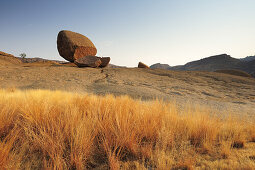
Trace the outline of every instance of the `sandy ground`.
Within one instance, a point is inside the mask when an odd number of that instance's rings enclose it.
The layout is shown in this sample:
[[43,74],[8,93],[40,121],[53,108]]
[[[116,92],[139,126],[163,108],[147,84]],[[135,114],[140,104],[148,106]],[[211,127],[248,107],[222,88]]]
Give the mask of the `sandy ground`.
[[0,88],[34,89],[40,89],[61,90],[82,93],[91,93],[101,95],[107,94],[122,95],[128,95],[134,98],[140,98],[143,100],[148,100],[158,98],[167,101],[175,101],[181,107],[188,103],[192,106],[208,106],[220,113],[226,111],[240,115],[246,115],[253,116],[255,112],[255,79],[251,78],[235,76],[220,73],[188,71],[177,71],[131,68],[80,68],[69,65],[53,64],[46,63],[42,64],[24,64],[0,65]]

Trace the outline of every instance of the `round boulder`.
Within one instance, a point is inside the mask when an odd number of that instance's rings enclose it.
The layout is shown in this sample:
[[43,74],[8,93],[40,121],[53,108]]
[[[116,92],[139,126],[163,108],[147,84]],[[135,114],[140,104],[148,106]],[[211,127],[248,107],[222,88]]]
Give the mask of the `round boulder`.
[[85,36],[81,34],[70,31],[64,30],[63,30],[59,32],[57,38],[57,48],[60,55],[61,56],[65,59],[71,62],[73,62],[78,59],[85,56],[95,56],[97,52],[97,50],[91,40],[90,40]]

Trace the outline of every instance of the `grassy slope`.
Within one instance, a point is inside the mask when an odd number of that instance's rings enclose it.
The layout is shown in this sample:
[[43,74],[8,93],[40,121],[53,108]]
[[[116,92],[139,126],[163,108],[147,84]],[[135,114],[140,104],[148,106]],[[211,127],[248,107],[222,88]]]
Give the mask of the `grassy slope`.
[[188,108],[181,112],[177,110],[174,104],[157,101],[144,102],[132,99],[126,96],[119,97],[107,96],[81,95],[58,91],[51,91],[35,90],[26,92],[9,89],[0,91],[0,169],[31,169],[54,168],[62,169],[71,168],[82,169],[86,168],[111,169],[144,169],[149,167],[158,169],[181,168],[238,168],[254,168],[255,148],[254,144],[255,138],[254,120],[237,119],[230,117],[223,119],[213,116],[213,111],[202,109],[193,110]]
[[176,100],[182,104],[190,101],[202,105],[209,105],[215,109],[231,109],[234,113],[248,114],[252,115],[255,111],[254,105],[255,103],[255,79],[212,72],[180,71],[175,71],[155,69],[121,68],[105,68],[101,69],[85,68],[79,68],[68,65],[47,65],[47,63],[28,63],[23,65],[11,66],[0,66],[0,88],[6,88],[13,87],[24,90],[31,89],[39,89],[58,90],[76,92],[84,92],[101,95],[109,94],[120,95],[128,95],[132,97],[144,100],[153,99],[157,97],[166,100]]

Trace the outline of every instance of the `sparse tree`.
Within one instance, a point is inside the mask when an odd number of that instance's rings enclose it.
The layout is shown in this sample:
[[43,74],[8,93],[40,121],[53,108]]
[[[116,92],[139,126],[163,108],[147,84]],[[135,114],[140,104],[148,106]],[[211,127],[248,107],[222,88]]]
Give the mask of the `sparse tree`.
[[25,53],[21,53],[19,56],[24,59],[26,56],[26,54]]

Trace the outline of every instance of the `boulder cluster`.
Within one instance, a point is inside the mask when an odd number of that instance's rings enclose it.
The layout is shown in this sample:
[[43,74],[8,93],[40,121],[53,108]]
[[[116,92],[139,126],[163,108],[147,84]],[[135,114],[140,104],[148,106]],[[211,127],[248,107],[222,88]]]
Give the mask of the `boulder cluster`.
[[[96,56],[97,52],[97,50],[95,46],[90,39],[83,35],[78,33],[66,30],[63,30],[58,33],[57,40],[57,48],[60,55],[61,56],[66,60],[72,63],[73,63],[79,67],[90,67],[95,68],[99,67],[104,68],[102,67],[107,67],[110,61],[110,57],[100,57]],[[148,68],[150,67],[140,61],[138,64],[138,68]]]
[[60,31],[57,37],[57,48],[60,55],[61,56],[68,61],[74,63],[79,67],[94,67],[92,68],[101,67],[105,67],[109,64],[110,60],[110,57],[100,57],[96,56],[97,52],[97,50],[95,46],[90,39],[89,39],[85,36],[81,34],[73,32],[71,31],[63,30],[61,31]]

